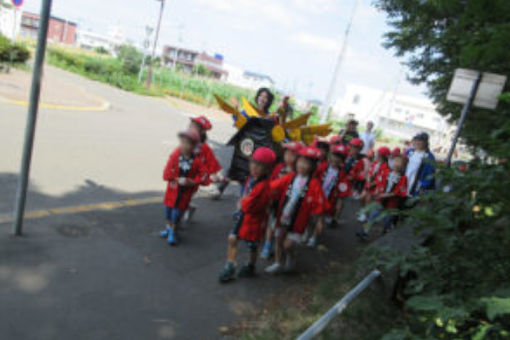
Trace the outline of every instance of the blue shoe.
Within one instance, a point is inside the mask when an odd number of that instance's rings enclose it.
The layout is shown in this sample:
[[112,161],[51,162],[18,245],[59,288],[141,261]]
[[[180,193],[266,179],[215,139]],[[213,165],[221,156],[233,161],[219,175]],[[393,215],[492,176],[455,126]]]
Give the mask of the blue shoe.
[[266,241],[263,248],[261,252],[261,258],[265,259],[269,259],[271,255],[272,243],[273,242],[267,241]]
[[168,244],[174,246],[178,244],[178,238],[177,233],[173,230],[171,229],[169,232],[167,239]]
[[163,238],[167,238],[171,229],[170,227],[166,227],[163,231],[160,232],[160,236]]

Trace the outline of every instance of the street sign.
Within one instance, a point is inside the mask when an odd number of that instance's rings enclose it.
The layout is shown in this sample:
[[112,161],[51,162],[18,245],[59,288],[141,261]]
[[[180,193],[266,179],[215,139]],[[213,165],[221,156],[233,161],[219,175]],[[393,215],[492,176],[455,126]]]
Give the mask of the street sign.
[[15,6],[20,7],[23,5],[23,0],[12,0],[12,4]]
[[[499,97],[503,89],[506,82],[506,76],[484,72],[482,76],[473,104],[474,106],[494,110],[497,106]],[[456,69],[455,74],[447,96],[447,100],[453,102],[464,104],[468,101],[471,89],[473,84],[477,78],[478,72],[473,70],[465,69]]]

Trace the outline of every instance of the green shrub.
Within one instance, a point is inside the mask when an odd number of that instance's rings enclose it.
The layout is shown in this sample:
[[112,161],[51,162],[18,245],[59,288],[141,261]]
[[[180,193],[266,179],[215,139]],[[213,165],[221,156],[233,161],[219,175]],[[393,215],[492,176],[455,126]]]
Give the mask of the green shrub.
[[25,63],[30,57],[30,53],[28,49],[24,44],[18,43],[11,43],[9,39],[2,35],[0,35],[0,61],[4,62]]

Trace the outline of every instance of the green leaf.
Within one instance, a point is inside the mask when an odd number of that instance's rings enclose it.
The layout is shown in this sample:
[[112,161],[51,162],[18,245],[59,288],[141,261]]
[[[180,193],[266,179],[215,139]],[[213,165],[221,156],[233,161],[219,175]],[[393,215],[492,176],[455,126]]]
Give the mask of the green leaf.
[[437,311],[444,307],[440,297],[436,296],[414,296],[407,301],[407,306],[415,310],[420,311]]
[[489,297],[491,298],[485,298],[481,300],[486,304],[486,310],[487,316],[492,322],[496,317],[507,314],[510,314],[510,298]]
[[487,334],[490,329],[492,328],[492,326],[487,324],[485,324],[480,326],[479,326],[477,331],[471,338],[471,340],[483,340]]

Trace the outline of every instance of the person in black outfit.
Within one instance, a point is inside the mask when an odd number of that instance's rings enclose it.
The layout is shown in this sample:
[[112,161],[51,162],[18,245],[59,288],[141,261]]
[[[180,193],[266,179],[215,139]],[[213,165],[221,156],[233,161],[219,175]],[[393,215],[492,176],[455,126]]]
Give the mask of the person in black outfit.
[[338,135],[341,139],[341,143],[345,145],[349,145],[350,141],[355,138],[359,138],[359,134],[357,130],[358,125],[358,121],[352,119],[347,122],[345,129],[341,130]]

